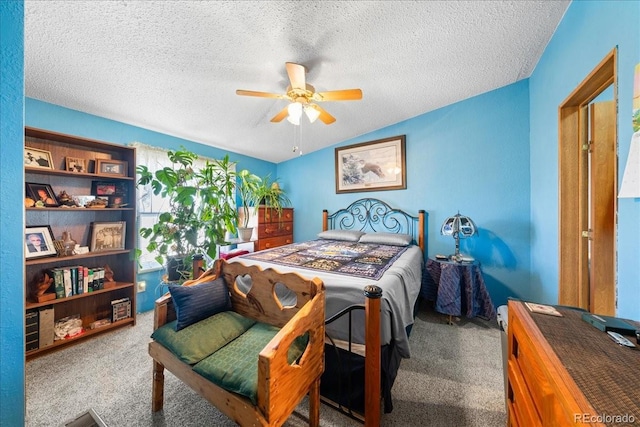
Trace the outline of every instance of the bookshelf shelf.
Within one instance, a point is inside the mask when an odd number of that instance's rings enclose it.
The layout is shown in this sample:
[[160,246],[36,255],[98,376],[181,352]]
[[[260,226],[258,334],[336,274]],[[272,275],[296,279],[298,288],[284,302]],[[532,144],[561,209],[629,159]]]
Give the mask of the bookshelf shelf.
[[101,327],[96,329],[85,329],[84,333],[76,337],[54,341],[51,345],[38,349],[26,352],[25,355],[28,360],[40,354],[74,343],[90,338],[98,334],[110,331],[121,327],[135,324],[135,318],[128,318]]
[[[39,317],[36,313],[53,312],[53,324],[39,323],[36,328],[32,322],[27,328],[26,357],[31,358],[117,328],[136,324],[136,267],[133,253],[137,242],[136,235],[135,183],[136,165],[135,148],[33,128],[25,127],[25,182],[50,186],[56,196],[63,191],[72,196],[98,195],[94,192],[97,183],[112,183],[118,196],[124,197],[126,206],[118,208],[25,207],[26,225],[32,227],[49,226],[55,240],[62,240],[62,235],[66,232],[81,246],[91,246],[93,223],[124,222],[124,227],[115,236],[120,237],[125,249],[95,251],[71,256],[34,258],[25,260],[25,318]],[[115,285],[105,282],[105,288],[89,292],[86,281],[82,293],[40,302],[33,296],[36,285],[45,272],[53,276],[53,269],[80,269],[80,265],[85,270],[109,267],[113,272]],[[50,342],[54,323],[70,316],[78,316],[82,321],[83,333],[71,339]],[[112,318],[112,301],[130,300],[132,316],[93,330],[89,327],[94,321]],[[28,154],[49,152],[51,168],[27,166]],[[115,176],[98,173],[95,166],[109,160],[123,166],[122,176]],[[85,169],[81,172],[67,171],[68,158],[84,160]],[[32,350],[34,339],[38,340],[38,348]],[[55,292],[55,283],[45,293]],[[76,286],[83,285],[77,276]]]

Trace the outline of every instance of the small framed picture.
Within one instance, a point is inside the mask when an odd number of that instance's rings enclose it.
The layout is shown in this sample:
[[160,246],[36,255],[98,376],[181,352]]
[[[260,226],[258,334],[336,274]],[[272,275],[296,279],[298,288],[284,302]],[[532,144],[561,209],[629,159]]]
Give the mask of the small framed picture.
[[51,228],[47,224],[42,226],[27,226],[25,229],[25,255],[26,259],[31,259],[43,257],[48,257],[57,255],[57,254],[54,244],[54,237]]
[[97,181],[92,182],[91,194],[97,196],[114,196],[118,195],[122,196],[126,196],[126,184],[123,182]]
[[30,147],[25,147],[24,162],[25,167],[34,168],[53,169],[53,162],[51,153],[48,151],[38,149]]
[[98,175],[121,176],[126,177],[128,173],[127,167],[128,165],[126,161],[113,160],[103,159],[96,159],[96,174]]
[[86,173],[87,171],[86,163],[85,159],[81,158],[70,157],[66,157],[66,170],[69,172],[82,173]]
[[91,226],[90,252],[108,251],[121,250],[125,249],[125,243],[126,221],[116,221],[114,222],[93,222]]
[[59,203],[50,185],[46,184],[30,183],[26,183],[26,195],[31,198],[36,202],[36,206],[38,206],[38,202],[41,202],[39,206],[50,207],[58,207]]

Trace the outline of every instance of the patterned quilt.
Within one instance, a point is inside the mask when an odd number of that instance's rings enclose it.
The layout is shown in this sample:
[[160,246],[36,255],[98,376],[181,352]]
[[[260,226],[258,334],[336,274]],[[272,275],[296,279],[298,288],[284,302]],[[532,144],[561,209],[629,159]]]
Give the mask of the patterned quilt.
[[383,274],[406,249],[406,247],[321,239],[292,244],[249,254],[240,257],[261,261],[267,261],[272,263],[312,270],[318,270],[341,274],[378,280]]

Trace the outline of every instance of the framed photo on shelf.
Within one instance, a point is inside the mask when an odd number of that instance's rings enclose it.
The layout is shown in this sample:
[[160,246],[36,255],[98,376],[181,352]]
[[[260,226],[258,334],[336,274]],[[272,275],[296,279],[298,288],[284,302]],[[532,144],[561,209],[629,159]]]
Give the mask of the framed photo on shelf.
[[91,222],[91,228],[90,251],[94,252],[104,251],[125,250],[125,243],[126,221],[116,221],[114,222]]
[[31,198],[36,202],[36,207],[38,202],[42,202],[45,207],[58,207],[59,203],[55,194],[49,184],[26,183],[26,190],[27,196]]
[[105,181],[93,181],[92,184],[91,194],[97,196],[127,196],[126,187],[125,182]]
[[66,157],[66,169],[68,172],[83,173],[87,173],[86,160],[82,158],[70,157]]
[[25,256],[27,260],[30,259],[45,257],[56,256],[57,252],[54,243],[54,239],[52,231],[49,225],[44,225],[42,226],[27,226],[25,229]]
[[128,165],[126,161],[113,160],[105,159],[96,159],[96,174],[98,175],[119,176],[126,177],[128,173],[127,167]]
[[24,166],[32,168],[53,169],[53,162],[51,152],[44,150],[34,148],[30,147],[25,147],[24,160]]
[[389,190],[406,189],[405,134],[394,137],[337,148],[335,150],[335,171],[336,193],[342,193]]

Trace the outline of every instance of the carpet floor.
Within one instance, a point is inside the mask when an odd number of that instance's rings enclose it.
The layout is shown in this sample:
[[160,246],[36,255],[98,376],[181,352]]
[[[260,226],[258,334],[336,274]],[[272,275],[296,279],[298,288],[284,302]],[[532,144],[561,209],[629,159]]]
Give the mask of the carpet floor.
[[[152,362],[146,351],[153,324],[153,312],[138,314],[136,326],[117,330],[26,362],[26,427],[63,426],[91,407],[109,427],[159,426],[163,427],[232,426],[236,425],[171,374],[165,371],[165,409],[156,413],[151,413]],[[495,321],[477,319],[457,319],[453,326],[447,324],[448,317],[437,313],[423,303],[416,319],[410,339],[413,358],[403,360],[392,391],[394,406],[393,412],[382,416],[381,426],[497,427],[506,425],[500,334]],[[361,424],[322,404],[321,426],[357,426]],[[307,426],[308,404],[304,399],[284,426]]]

